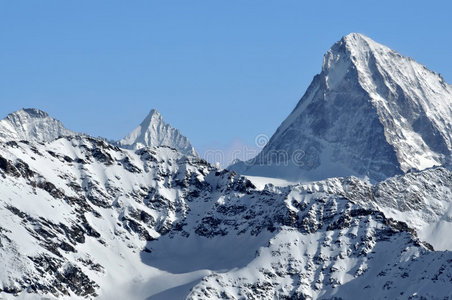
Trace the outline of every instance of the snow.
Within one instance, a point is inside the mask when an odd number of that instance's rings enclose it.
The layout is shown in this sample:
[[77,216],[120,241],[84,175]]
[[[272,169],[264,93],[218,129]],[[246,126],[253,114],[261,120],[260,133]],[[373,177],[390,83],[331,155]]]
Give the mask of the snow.
[[295,182],[293,182],[281,179],[268,177],[254,176],[246,176],[246,178],[250,180],[256,187],[257,189],[262,190],[264,189],[267,184],[271,184],[275,186],[278,186],[283,187],[295,184]]
[[443,299],[452,297],[450,286],[452,253],[452,243],[449,238],[452,227],[452,171],[436,164],[447,165],[451,148],[450,88],[439,75],[360,34],[350,34],[334,45],[325,56],[321,74],[315,77],[305,96],[275,134],[258,158],[286,150],[291,163],[268,161],[272,168],[243,162],[232,167],[251,175],[244,176],[211,165],[199,158],[187,139],[163,120],[154,109],[136,130],[118,143],[69,132],[59,121],[36,109],[25,109],[11,114],[0,123],[0,298],[11,299],[166,299],[270,299],[281,298],[304,299],[349,299],[369,297],[377,299]]
[[137,149],[145,147],[162,146],[166,146],[174,148],[186,155],[196,155],[196,152],[186,137],[181,134],[178,130],[165,123],[160,113],[153,108],[148,115],[139,126],[124,138],[118,142],[120,146],[132,149]]
[[23,109],[10,114],[5,118],[0,121],[0,140],[6,141],[15,140],[22,140],[43,142],[47,141],[51,141],[59,137],[59,136],[74,135],[75,133],[65,128],[60,121],[54,119],[44,112],[36,109]]
[[[442,222],[450,219],[450,209],[447,205],[450,193],[448,177],[452,175],[446,169],[435,169],[394,178],[379,185],[374,198],[368,196],[372,183],[354,178],[336,178],[308,183],[293,182],[250,176],[251,184],[247,184],[247,179],[226,170],[216,169],[194,156],[186,156],[169,147],[156,147],[137,150],[122,149],[98,139],[74,136],[62,138],[43,144],[0,144],[0,156],[13,164],[23,161],[35,174],[16,177],[2,169],[0,187],[1,241],[0,260],[9,272],[0,272],[0,280],[5,287],[15,281],[20,288],[20,278],[26,277],[45,286],[52,286],[52,274],[41,276],[28,258],[43,256],[63,260],[62,270],[67,265],[76,266],[98,286],[95,290],[100,299],[122,298],[133,299],[163,299],[167,297],[195,299],[220,298],[222,294],[270,299],[275,295],[308,295],[314,299],[340,295],[345,298],[355,295],[363,295],[362,288],[373,281],[370,291],[379,297],[391,297],[405,290],[423,295],[447,296],[444,280],[449,274],[447,269],[438,281],[424,283],[419,274],[408,280],[400,279],[402,273],[420,269],[426,269],[431,279],[451,257],[450,253],[430,252],[421,245],[415,246],[416,238],[406,231],[392,231],[378,213],[378,209],[395,218],[416,216],[415,228],[423,232],[438,220]],[[48,224],[63,224],[68,228],[83,224],[91,226],[100,236],[85,234],[84,242],[71,242],[67,235]],[[399,201],[419,192],[423,192],[421,205],[413,207],[409,216]],[[65,193],[65,197],[54,196],[32,183],[36,181],[49,182]],[[65,251],[56,246],[59,256],[45,248],[43,243],[53,242],[57,245],[63,241],[73,246],[76,251]],[[47,230],[56,236],[51,239],[41,239],[38,228]],[[71,291],[67,296],[59,294],[62,299],[84,298]],[[382,288],[388,280],[397,283],[389,292]],[[387,265],[399,264],[404,271],[383,269]],[[146,241],[137,226],[141,226],[153,239]],[[435,182],[435,189],[422,188],[427,182]],[[21,297],[33,299],[33,295],[20,291]],[[6,205],[14,206],[20,213],[14,214]],[[97,204],[86,197],[102,200],[104,204]],[[355,211],[349,223],[342,220]],[[419,283],[424,284],[422,290],[412,290]],[[78,202],[66,202],[67,197],[74,197]],[[127,167],[126,158],[135,168]],[[378,276],[381,271],[387,272],[384,277]],[[428,219],[432,210],[437,214]],[[134,230],[129,220],[136,222]],[[10,294],[0,293],[7,299]],[[259,284],[269,289],[259,289]]]
[[[361,34],[351,33],[333,45],[329,51],[325,54],[321,73],[315,76],[310,86],[293,111],[283,122],[258,156],[247,162],[236,163],[228,168],[245,175],[282,178],[291,181],[309,181],[341,176],[369,177],[372,181],[380,181],[386,178],[413,170],[422,170],[450,162],[452,151],[452,90],[440,75],[429,70],[424,66]],[[296,153],[303,153],[296,159]],[[282,153],[286,159],[280,159]],[[280,155],[276,161],[274,155]]]

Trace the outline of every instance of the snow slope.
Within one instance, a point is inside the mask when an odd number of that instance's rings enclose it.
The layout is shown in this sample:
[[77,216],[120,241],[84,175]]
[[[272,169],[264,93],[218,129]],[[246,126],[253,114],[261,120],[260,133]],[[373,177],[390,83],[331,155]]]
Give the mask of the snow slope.
[[[450,171],[441,168],[389,179],[383,183],[373,186],[354,177],[346,178],[335,178],[307,184],[302,184],[279,190],[285,192],[285,204],[292,218],[286,218],[278,233],[271,238],[266,247],[261,247],[254,258],[246,266],[223,273],[215,272],[204,278],[189,294],[189,299],[271,299],[278,298],[301,299],[360,299],[364,297],[372,299],[447,299],[452,296],[450,286],[452,275],[451,252],[432,252],[432,246],[422,242],[423,238],[416,238],[417,234],[409,225],[416,225],[421,231],[424,224],[447,218],[450,195],[449,183],[445,179],[452,175]],[[422,186],[426,179],[432,180],[435,186],[422,193],[416,201],[408,201],[414,195],[405,191],[408,182]],[[385,216],[397,202],[408,206],[392,219]],[[443,203],[446,209],[438,210],[438,203]],[[265,190],[276,190],[270,184]],[[447,232],[442,232],[443,240],[448,236]],[[429,237],[429,241],[436,241],[436,236]]]
[[434,166],[441,165],[450,161],[452,147],[452,89],[439,74],[430,71],[424,66],[380,44],[361,34],[352,33],[344,37],[325,54],[321,73],[315,76],[305,94],[292,112],[280,126],[259,155],[248,162],[239,162],[229,168],[247,175],[276,177],[294,180],[316,180],[332,177],[353,175],[379,181],[391,176],[404,173],[412,169],[422,170]]
[[374,200],[378,206],[374,207],[384,212],[386,216],[405,222],[418,233],[419,238],[431,244],[437,250],[452,250],[452,241],[449,237],[452,230],[452,172],[445,168],[435,168],[420,172],[414,172],[401,176],[390,178],[379,184],[374,187]]
[[[339,295],[346,299],[352,295],[359,298],[370,293],[377,298],[406,298],[408,294],[432,299],[450,296],[452,252],[434,252],[428,244],[424,244],[406,224],[388,218],[375,207],[390,207],[375,198],[374,187],[355,178],[334,179],[306,184],[278,187],[271,184],[257,188],[247,179],[227,170],[219,170],[195,156],[186,156],[169,147],[148,147],[136,150],[121,149],[100,139],[73,136],[60,138],[48,143],[10,142],[0,144],[0,214],[3,220],[0,226],[0,261],[4,268],[0,275],[0,296],[7,298],[18,296],[25,298],[56,297],[65,299],[90,298],[165,299],[170,296],[176,299],[210,299],[227,298],[270,299],[282,297],[324,299]],[[398,197],[393,188],[383,185],[379,189],[395,197],[390,203],[397,201]]]
[[[247,173],[259,175],[244,177],[233,171],[218,169],[199,158],[187,139],[168,125],[155,110],[127,137],[118,143],[65,131],[60,123],[39,110],[27,109],[11,114],[0,123],[0,298],[17,299],[255,299],[452,299],[452,244],[448,238],[452,229],[452,172],[446,167],[450,156],[450,88],[439,75],[360,34],[350,34],[334,45],[325,56],[322,73],[316,77],[303,98],[255,160],[234,167]],[[279,176],[286,179],[269,179],[262,175]]]
[[182,283],[190,282],[203,276],[206,272],[192,272],[172,275],[144,264],[140,256],[146,245],[146,241],[157,238],[186,213],[186,207],[181,200],[182,193],[186,202],[197,189],[195,183],[186,189],[188,182],[194,181],[211,167],[194,157],[186,157],[174,150],[166,147],[133,151],[121,149],[102,140],[86,137],[72,136],[58,139],[48,144],[21,142],[1,143],[0,166],[2,176],[0,192],[0,212],[2,216],[0,257],[6,272],[0,272],[2,296],[26,291],[69,298],[99,296],[108,299],[112,295],[130,299],[143,299],[149,296],[146,283],[157,279],[163,282],[172,281]]
[[51,117],[46,113],[37,109],[30,108],[17,111],[10,114],[5,118],[0,121],[0,140],[4,141],[17,140],[37,141],[38,142],[52,141],[60,136],[74,135],[75,133],[65,128],[61,122]]
[[181,134],[178,130],[165,123],[160,113],[153,108],[148,115],[139,126],[123,139],[118,142],[121,147],[132,149],[137,149],[145,147],[162,146],[167,146],[176,149],[184,154],[191,155],[196,155],[196,152],[186,137]]

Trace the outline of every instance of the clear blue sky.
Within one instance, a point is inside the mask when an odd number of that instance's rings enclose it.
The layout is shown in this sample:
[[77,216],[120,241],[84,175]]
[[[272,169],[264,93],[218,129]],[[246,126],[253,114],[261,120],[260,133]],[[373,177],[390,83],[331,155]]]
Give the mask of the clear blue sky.
[[289,0],[267,1],[263,0],[235,1],[198,0],[164,1],[49,1],[14,1],[0,1],[0,117],[23,107],[34,107],[42,109],[63,122],[70,129],[113,139],[121,138],[139,124],[151,108],[157,108],[167,121],[182,131],[200,152],[210,147],[228,148],[241,143],[252,145],[257,134],[271,135],[294,107],[312,79],[320,70],[323,55],[334,42],[350,32],[360,32],[411,57],[444,76],[447,82],[452,82],[452,1],[295,1]]

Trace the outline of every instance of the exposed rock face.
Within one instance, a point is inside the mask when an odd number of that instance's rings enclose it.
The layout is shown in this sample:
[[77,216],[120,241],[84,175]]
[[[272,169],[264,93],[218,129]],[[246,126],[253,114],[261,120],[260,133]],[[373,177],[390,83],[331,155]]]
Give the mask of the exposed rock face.
[[160,113],[156,110],[152,109],[149,114],[138,127],[123,139],[118,142],[120,146],[131,149],[137,149],[145,147],[164,146],[171,147],[186,155],[197,155],[194,149],[187,138],[181,134],[178,130],[165,123]]
[[[206,162],[194,157],[186,157],[173,149],[166,147],[125,150],[99,139],[79,136],[69,136],[57,139],[49,143],[31,143],[24,141],[0,143],[0,214],[3,220],[0,226],[0,260],[3,267],[0,273],[0,295],[32,293],[62,297],[93,297],[124,280],[131,282],[143,272],[135,270],[143,267],[144,273],[149,272],[149,266],[142,263],[139,256],[141,251],[146,248],[146,243],[171,230],[175,223],[183,219],[189,208],[186,203],[202,193],[208,193],[200,179],[214,170]],[[122,276],[131,276],[127,280]]]
[[0,123],[0,298],[123,299],[277,299],[452,299],[452,243],[449,238],[452,227],[452,172],[447,167],[430,167],[449,162],[451,147],[451,89],[441,77],[413,61],[359,34],[350,34],[334,45],[325,56],[323,68],[291,115],[280,127],[256,160],[236,167],[250,173],[315,178],[324,178],[339,175],[368,175],[373,181],[347,176],[282,186],[253,184],[257,178],[247,178],[229,170],[220,170],[198,157],[187,139],[164,121],[158,112],[152,111],[137,129],[118,143],[72,133],[41,110],[27,109],[11,114]]
[[75,133],[65,128],[61,122],[49,116],[47,113],[37,109],[30,108],[28,109],[23,109],[10,114],[7,117],[0,121],[0,140],[5,141],[13,141],[24,140],[34,142],[44,142],[51,141],[61,136],[65,136],[74,135]]
[[260,154],[253,160],[236,164],[230,168],[245,174],[297,179],[317,180],[337,176],[367,176],[374,180],[380,180],[415,169],[420,170],[450,162],[452,147],[452,89],[439,74],[430,71],[424,66],[378,43],[363,35],[352,33],[341,39],[325,54],[321,73],[315,77],[308,89],[294,110],[280,126]]
[[[440,168],[389,179],[377,186],[353,178],[335,178],[318,182],[285,187],[268,186],[259,190],[247,179],[227,170],[220,171],[197,157],[185,156],[169,147],[160,147],[125,150],[99,139],[75,136],[60,138],[49,143],[8,142],[0,144],[0,215],[3,221],[0,227],[0,259],[5,271],[0,272],[1,295],[50,295],[61,298],[126,297],[130,299],[142,299],[188,284],[186,289],[178,290],[177,298],[200,299],[224,298],[237,299],[310,298],[315,299],[360,297],[370,292],[380,298],[409,297],[444,298],[449,293],[452,253],[437,252],[416,233],[445,220],[448,213],[451,171]],[[425,188],[417,199],[405,192],[408,186],[422,186],[433,181],[436,188]],[[420,216],[417,223],[404,218],[407,212]]]

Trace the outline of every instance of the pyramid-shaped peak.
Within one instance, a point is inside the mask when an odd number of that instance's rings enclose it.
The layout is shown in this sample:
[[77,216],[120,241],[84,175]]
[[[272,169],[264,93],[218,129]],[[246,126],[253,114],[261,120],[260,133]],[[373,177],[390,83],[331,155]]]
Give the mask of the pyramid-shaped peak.
[[352,45],[354,44],[370,42],[372,43],[376,43],[376,42],[372,40],[372,39],[361,33],[350,33],[342,38],[343,41]]
[[148,115],[148,117],[151,116],[151,117],[155,117],[162,118],[162,116],[159,111],[155,109],[151,109]]
[[[262,151],[251,163],[237,166],[235,170],[249,175],[262,176],[274,175],[281,178],[315,180],[338,176],[366,176],[375,180],[380,180],[415,169],[420,170],[443,164],[450,163],[452,155],[452,86],[448,85],[441,76],[410,58],[374,41],[363,34],[352,33],[343,37],[330,48],[324,57],[322,72],[315,77],[305,94],[292,112],[281,125]],[[281,157],[275,157],[274,153],[285,153],[286,160],[281,162]],[[289,158],[300,156],[300,162]]]
[[163,122],[163,118],[161,114],[155,109],[151,109],[149,113],[145,119],[143,121],[143,123],[149,122],[147,123],[158,122]]
[[196,152],[187,138],[169,124],[164,121],[162,115],[155,109],[151,109],[149,113],[139,126],[119,142],[122,147],[133,149],[137,149],[145,147],[166,146],[174,148],[184,154],[189,155],[196,155]]
[[[326,70],[339,67],[343,69],[346,67],[350,68],[352,64],[356,66],[367,67],[369,59],[377,57],[379,58],[384,57],[385,61],[393,60],[397,56],[401,58],[402,56],[390,48],[375,41],[363,34],[359,33],[351,33],[343,37],[330,48],[325,55],[322,67],[322,70],[326,71]],[[409,58],[403,57],[406,60],[412,60]],[[389,59],[386,59],[389,55]]]
[[367,36],[363,34],[359,33],[351,33],[341,38],[343,39],[341,39],[338,43],[342,43],[346,45],[347,49],[351,51],[370,51],[378,49],[390,51],[394,51],[388,47],[375,41]]

